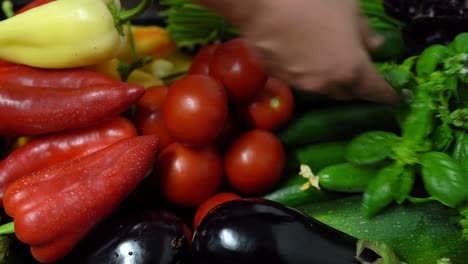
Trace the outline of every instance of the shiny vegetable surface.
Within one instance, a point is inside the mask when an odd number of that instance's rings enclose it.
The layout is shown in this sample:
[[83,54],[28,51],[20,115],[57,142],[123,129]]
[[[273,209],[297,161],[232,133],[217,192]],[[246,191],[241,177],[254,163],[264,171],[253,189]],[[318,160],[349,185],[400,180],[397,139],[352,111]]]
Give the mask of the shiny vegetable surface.
[[277,203],[258,198],[248,198],[222,203],[209,212],[195,231],[192,243],[194,262],[206,264],[225,263],[239,263],[252,264],[261,261],[265,263],[278,264],[321,263],[326,264],[354,263],[355,249],[356,240],[351,237],[330,228],[292,209]]
[[67,87],[39,87],[5,84],[0,83],[0,135],[34,135],[50,133],[79,128],[94,124],[105,119],[122,113],[144,93],[144,89],[142,86],[123,83],[109,85],[105,84],[88,86],[77,89],[71,89]]
[[345,162],[345,163],[334,164],[326,167],[319,171],[317,175],[319,178],[319,186],[332,191],[345,192],[353,193],[354,192],[363,192],[366,188],[370,181],[376,176],[379,171],[377,167],[365,166],[360,166]]
[[217,49],[221,44],[216,43],[214,44],[208,45],[201,48],[194,57],[188,72],[190,74],[202,74],[209,75],[210,71],[210,64],[214,55],[214,54]]
[[99,124],[84,128],[42,136],[34,139],[28,142],[15,150],[0,162],[0,204],[3,205],[3,195],[6,188],[15,180],[42,169],[85,156],[104,148],[120,140],[137,135],[137,131],[134,125],[127,119],[123,117],[114,117]]
[[244,122],[251,128],[266,129],[266,130],[275,131],[286,124],[292,116],[294,108],[294,98],[291,89],[287,84],[276,78],[269,77],[265,85],[258,93],[253,101],[247,104],[239,105],[238,111]]
[[198,207],[196,212],[195,213],[193,221],[193,227],[196,228],[200,223],[209,211],[218,205],[225,202],[238,199],[242,199],[240,198],[242,197],[235,193],[229,192],[221,192],[212,196],[206,200]]
[[327,107],[322,109],[311,109],[302,112],[291,120],[288,126],[278,132],[278,136],[286,147],[300,147],[309,144],[333,140],[338,140],[349,139],[360,133],[374,129],[394,130],[396,127],[396,122],[393,113],[394,110],[390,107],[368,103],[352,103],[348,105]]
[[108,84],[109,85],[121,83],[109,76],[90,70],[80,68],[66,69],[44,69],[6,62],[3,62],[3,64],[0,68],[0,80],[3,85],[17,85],[31,87],[70,88],[74,89],[91,86]]
[[169,90],[163,105],[163,121],[172,137],[177,141],[190,146],[204,146],[212,143],[219,134],[224,126],[228,113],[228,99],[224,87],[218,80],[206,75],[194,74],[196,75],[186,75],[172,84]]
[[[154,161],[159,139],[155,136],[139,136],[125,139],[113,144],[108,147],[81,158],[42,170],[37,173],[20,178],[8,187],[4,195],[4,204],[5,212],[14,219],[14,231],[17,238],[26,244],[30,245],[32,254],[39,262],[51,262],[58,261],[69,253],[87,233],[110,214],[136,187],[143,179]],[[7,228],[2,228],[2,234],[12,232]]]
[[217,192],[220,187],[223,176],[223,160],[218,150],[212,145],[203,147],[195,148],[188,147],[178,142],[174,142],[161,151],[156,161],[154,170],[151,176],[154,185],[154,189],[158,191],[165,200],[175,205],[186,207],[196,207]]
[[0,22],[1,45],[0,58],[17,63],[43,68],[69,68],[93,65],[115,57],[125,46],[125,37],[121,25],[136,15],[140,14],[152,1],[144,0],[134,9],[126,11],[120,11],[120,0],[85,0],[79,1],[67,0],[53,1],[34,8]]
[[89,234],[68,257],[59,263],[66,264],[92,264],[96,263],[117,264],[146,264],[150,263],[169,264],[187,263],[190,255],[189,248],[189,242],[191,238],[186,235],[183,219],[167,211],[144,209],[128,209],[119,211],[112,215],[99,225]]
[[224,156],[224,166],[227,180],[234,189],[245,194],[259,194],[269,190],[281,179],[285,164],[285,151],[283,146],[275,134],[267,130],[255,129],[246,132],[239,136],[228,148]]
[[136,111],[134,117],[135,123],[140,133],[144,135],[157,135],[159,138],[159,145],[161,150],[171,143],[175,141],[164,123],[162,115],[163,104],[168,92],[168,86],[158,86],[156,87],[149,87],[144,94],[136,103]]
[[258,92],[264,87],[267,80],[267,76],[259,60],[253,50],[245,39],[237,38],[225,42],[219,47],[215,51],[210,63],[210,75],[221,81],[226,88],[228,92],[230,100],[237,103],[245,103],[253,100]]
[[468,250],[468,241],[462,239],[458,225],[452,219],[456,216],[455,212],[439,203],[433,202],[417,205],[411,204],[393,205],[383,212],[372,218],[366,218],[362,213],[362,195],[353,195],[338,199],[317,203],[308,203],[295,207],[302,212],[332,227],[357,238],[383,242],[391,247],[401,260],[409,264],[423,264],[434,263],[438,260],[445,258],[451,260],[453,264],[465,264]]

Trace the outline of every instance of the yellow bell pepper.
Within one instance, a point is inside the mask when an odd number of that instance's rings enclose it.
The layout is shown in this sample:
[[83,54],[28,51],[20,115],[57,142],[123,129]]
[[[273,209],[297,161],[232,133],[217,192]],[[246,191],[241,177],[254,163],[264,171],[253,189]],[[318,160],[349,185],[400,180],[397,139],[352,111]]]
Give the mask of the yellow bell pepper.
[[152,4],[152,0],[142,0],[139,5],[132,9],[123,11],[120,8],[120,0],[57,0],[32,9],[4,20],[0,21],[0,58],[12,62],[43,68],[67,68],[87,66],[97,64],[115,57],[122,51],[126,44],[126,40],[122,24],[137,15],[141,14],[146,8]]
[[118,72],[119,61],[116,57],[112,59],[108,60],[98,64],[85,67],[87,69],[99,72],[107,75],[113,78],[121,81],[121,77],[119,71]]

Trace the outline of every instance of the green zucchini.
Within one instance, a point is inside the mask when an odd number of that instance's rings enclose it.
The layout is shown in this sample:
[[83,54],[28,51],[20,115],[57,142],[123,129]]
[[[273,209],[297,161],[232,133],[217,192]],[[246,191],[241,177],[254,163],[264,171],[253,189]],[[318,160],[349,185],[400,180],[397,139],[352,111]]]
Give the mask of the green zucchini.
[[361,103],[357,104],[353,104],[323,108],[315,110],[310,110],[301,114],[295,118],[284,128],[276,133],[286,148],[292,148],[325,141],[342,140],[349,139],[360,133],[371,130],[386,130],[395,131],[398,127],[391,108],[383,105],[371,103]]
[[338,199],[316,203],[305,204],[295,207],[299,210],[323,223],[357,238],[386,243],[402,260],[409,264],[435,264],[438,259],[449,258],[453,264],[462,264],[467,263],[468,251],[468,241],[463,239],[461,235],[461,228],[452,221],[456,215],[455,211],[438,203],[433,202],[417,205],[408,204],[391,206],[381,213],[370,219],[364,217],[362,211],[362,195],[354,195]]

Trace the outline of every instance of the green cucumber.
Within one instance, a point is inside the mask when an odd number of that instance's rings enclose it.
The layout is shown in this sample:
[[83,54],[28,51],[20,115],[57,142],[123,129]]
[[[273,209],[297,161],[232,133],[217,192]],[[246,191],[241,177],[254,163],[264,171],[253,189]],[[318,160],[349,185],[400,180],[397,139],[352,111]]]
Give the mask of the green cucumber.
[[439,203],[433,202],[417,205],[408,204],[391,206],[387,209],[373,218],[367,219],[362,212],[362,195],[354,195],[338,199],[316,203],[305,204],[295,207],[299,210],[323,223],[357,238],[386,243],[402,260],[409,264],[433,264],[443,258],[449,258],[453,264],[465,264],[468,256],[468,242],[461,237],[461,228],[451,221],[457,213]]
[[337,194],[316,189],[315,187],[310,186],[304,190],[300,188],[309,181],[300,175],[296,174],[288,177],[282,182],[271,192],[262,196],[264,198],[270,200],[289,206],[295,206],[300,205],[306,203],[311,203],[323,201],[335,198]]
[[408,54],[408,49],[403,37],[402,33],[398,28],[390,29],[383,29],[371,26],[376,35],[381,36],[384,40],[383,44],[376,50],[371,53],[371,58],[372,56],[373,61],[384,61],[400,59]]
[[376,166],[366,166],[353,164],[346,162],[335,164],[326,167],[319,171],[317,175],[319,178],[319,186],[327,190],[332,191],[351,193],[355,193],[364,192],[368,184],[377,174],[380,169]]
[[372,103],[359,103],[346,105],[329,107],[305,112],[296,117],[284,128],[276,133],[284,145],[288,148],[298,147],[314,143],[336,140],[342,140],[349,139],[360,133],[371,130],[388,130],[395,131],[398,127],[391,107]]
[[298,172],[301,164],[308,165],[314,173],[330,165],[340,163],[345,161],[345,151],[348,144],[348,140],[337,140],[339,141],[319,142],[321,143],[310,144],[305,146],[292,149],[288,152],[288,155],[286,169],[287,171]]

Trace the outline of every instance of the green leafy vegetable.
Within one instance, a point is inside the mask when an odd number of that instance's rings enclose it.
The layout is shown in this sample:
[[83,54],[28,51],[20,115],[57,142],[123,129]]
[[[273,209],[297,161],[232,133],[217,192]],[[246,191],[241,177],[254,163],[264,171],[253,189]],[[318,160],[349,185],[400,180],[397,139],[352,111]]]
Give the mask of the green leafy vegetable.
[[173,39],[179,47],[184,47],[198,45],[206,45],[206,44],[218,41],[224,41],[238,36],[238,31],[235,27],[228,23],[224,17],[207,9],[203,6],[199,5],[187,0],[161,0],[161,5],[169,7],[161,14],[166,17],[167,29]]

